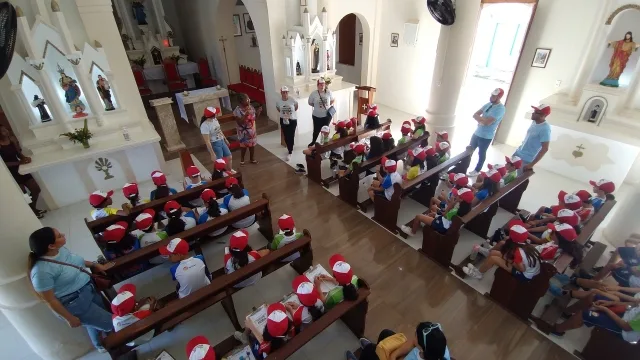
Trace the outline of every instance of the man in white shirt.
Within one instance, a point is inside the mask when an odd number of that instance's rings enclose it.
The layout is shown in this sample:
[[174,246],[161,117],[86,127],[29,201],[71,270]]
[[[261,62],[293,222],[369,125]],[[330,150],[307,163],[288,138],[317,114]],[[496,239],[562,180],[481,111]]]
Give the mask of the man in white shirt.
[[285,158],[287,162],[290,160],[294,145],[295,133],[297,125],[297,117],[298,103],[296,99],[289,97],[289,90],[285,85],[281,89],[281,98],[276,103],[276,107],[280,114],[280,124],[284,137],[288,152]]

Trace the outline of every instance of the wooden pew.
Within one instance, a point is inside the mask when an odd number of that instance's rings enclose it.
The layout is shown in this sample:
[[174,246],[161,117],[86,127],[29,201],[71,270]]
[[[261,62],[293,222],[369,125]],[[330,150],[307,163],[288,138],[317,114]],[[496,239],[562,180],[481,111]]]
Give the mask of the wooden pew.
[[445,234],[441,234],[434,230],[429,226],[423,226],[423,242],[420,251],[428,257],[445,267],[451,266],[460,275],[464,278],[465,274],[462,271],[460,266],[452,265],[451,258],[460,236],[460,230],[463,226],[473,232],[485,239],[493,217],[497,211],[498,203],[502,197],[521,186],[534,174],[533,171],[527,171],[507,185],[499,190],[500,191],[478,203],[469,213],[462,217],[456,216],[452,219],[452,223]]
[[316,145],[315,150],[315,154],[306,156],[307,172],[307,177],[313,181],[324,186],[329,186],[331,182],[336,180],[332,177],[323,180],[321,174],[322,154],[338,148],[374,135],[378,132],[387,131],[390,127],[391,121],[390,119],[383,123],[379,129],[358,129],[355,134],[339,139],[333,140],[324,145]]
[[528,179],[526,182],[513,191],[508,194],[499,201],[499,207],[511,213],[515,214],[518,210],[520,201],[524,193],[528,186],[529,182]]
[[355,207],[360,206],[366,212],[366,204],[371,202],[370,199],[362,203],[358,203],[357,198],[360,180],[359,174],[360,174],[380,164],[381,159],[384,157],[388,158],[397,155],[405,153],[410,149],[418,145],[426,145],[430,134],[426,131],[424,135],[416,139],[408,142],[404,144],[400,145],[378,157],[364,161],[359,164],[355,164],[350,175],[339,179],[339,195],[342,200]]
[[[368,298],[370,291],[369,285],[360,278],[359,283],[358,298],[353,301],[344,301],[326,312],[323,316],[309,325],[301,332],[288,341],[283,347],[271,353],[264,359],[271,360],[286,359],[292,355],[328,327],[340,319],[341,319],[357,338],[362,338],[364,335],[366,315],[368,310]],[[217,356],[221,357],[242,344],[232,336],[226,339],[214,347]]]
[[[114,224],[119,221],[125,221],[131,225],[136,217],[146,209],[153,209],[157,212],[163,211],[164,204],[170,200],[174,200],[182,204],[185,204],[192,200],[199,198],[203,190],[208,189],[219,190],[225,188],[225,179],[218,179],[191,189],[182,191],[174,195],[144,203],[132,208],[129,214],[125,216],[113,215],[95,220],[89,221],[85,218],[85,222],[89,230],[94,236],[101,233],[109,226]],[[240,186],[243,187],[242,175],[239,171],[232,175],[232,176],[238,179]]]
[[[414,192],[413,199],[428,207],[431,199],[434,195],[439,179],[428,184],[423,183],[433,176],[437,177],[441,171],[446,171],[453,166],[465,172],[469,165],[473,151],[469,146],[464,152],[455,156],[441,164],[425,172],[414,179],[409,181],[405,181],[401,184],[394,184],[394,193],[390,201],[386,197],[376,196],[374,202],[374,215],[372,219],[394,234],[398,232],[397,220],[401,199],[412,192]],[[416,190],[417,186],[422,184],[420,188]]]
[[618,335],[605,329],[594,326],[589,339],[582,351],[574,351],[574,355],[581,359],[588,360],[601,360],[605,359],[628,360],[635,360],[640,359],[640,343],[636,344],[632,344],[624,340]]
[[242,330],[233,304],[232,295],[243,289],[233,287],[261,271],[263,277],[275,271],[289,263],[281,261],[294,253],[300,252],[300,257],[290,263],[293,269],[301,274],[313,265],[313,254],[311,246],[311,238],[308,230],[304,230],[303,237],[247,265],[241,269],[230,274],[224,274],[224,267],[212,273],[213,279],[211,284],[198,290],[184,298],[169,302],[162,308],[145,318],[117,332],[113,332],[103,339],[103,345],[109,352],[113,359],[132,350],[125,344],[150,331],[154,331],[154,336],[171,329],[195,315],[215,304],[221,302],[232,323],[237,330]]
[[[208,234],[218,229],[226,227],[230,227],[229,232],[236,231],[230,226],[234,223],[251,215],[256,215],[256,221],[259,226],[259,231],[270,243],[274,236],[269,201],[264,193],[262,198],[248,205],[236,210],[232,211],[166,239],[142,248],[120,257],[113,260],[114,265],[106,271],[107,275],[112,278],[115,282],[120,282],[137,274],[128,274],[127,270],[137,264],[141,264],[155,257],[160,255],[159,249],[167,245],[172,239],[181,238],[198,248],[203,244],[211,240],[208,236]],[[195,251],[199,253],[202,251]]]

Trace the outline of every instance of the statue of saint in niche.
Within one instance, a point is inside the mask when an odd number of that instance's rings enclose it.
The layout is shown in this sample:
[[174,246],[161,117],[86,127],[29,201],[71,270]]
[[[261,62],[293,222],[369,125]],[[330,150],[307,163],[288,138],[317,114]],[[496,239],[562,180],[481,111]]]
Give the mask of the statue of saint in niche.
[[640,46],[640,44],[633,41],[632,31],[628,31],[622,40],[614,41],[609,41],[608,46],[613,47],[613,54],[609,64],[610,71],[606,79],[600,82],[600,85],[611,87],[619,87],[619,79],[624,70],[633,51],[637,51]]

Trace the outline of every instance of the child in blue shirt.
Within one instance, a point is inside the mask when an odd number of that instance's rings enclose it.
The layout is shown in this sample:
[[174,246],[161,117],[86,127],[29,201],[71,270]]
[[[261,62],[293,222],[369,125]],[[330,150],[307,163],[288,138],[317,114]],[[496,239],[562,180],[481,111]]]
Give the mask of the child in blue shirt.
[[595,196],[591,198],[591,203],[597,212],[602,206],[607,199],[613,197],[612,193],[615,191],[615,185],[611,180],[601,179],[597,181],[590,181],[590,183],[593,187],[593,191],[595,194]]
[[158,187],[150,193],[150,200],[154,200],[164,198],[178,193],[175,189],[168,187],[167,182],[166,176],[161,172],[156,170],[151,173],[152,180],[154,184]]
[[165,211],[169,220],[164,230],[170,236],[172,236],[195,227],[197,223],[197,214],[193,209],[182,207],[176,201],[172,200],[166,203],[163,210]]
[[204,259],[203,255],[198,255],[191,257],[188,255],[189,251],[189,245],[184,239],[177,238],[170,241],[166,246],[159,249],[160,254],[168,257],[171,262],[176,263],[169,269],[172,275],[172,279],[178,281],[177,290],[179,298],[183,298],[205,286],[209,285],[211,276]]

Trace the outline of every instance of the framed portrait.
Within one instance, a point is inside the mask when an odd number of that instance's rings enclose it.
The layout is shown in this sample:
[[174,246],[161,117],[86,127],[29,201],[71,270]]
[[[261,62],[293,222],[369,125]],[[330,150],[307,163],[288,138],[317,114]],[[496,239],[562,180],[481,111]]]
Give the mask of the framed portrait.
[[390,46],[393,47],[398,47],[399,45],[399,34],[397,33],[391,33],[391,37]]
[[245,33],[255,33],[255,29],[254,24],[251,18],[249,13],[244,13],[243,15],[243,19],[244,23]]
[[537,48],[532,61],[532,67],[545,68],[547,65],[550,56],[551,50],[552,49],[541,48]]
[[359,45],[363,45],[363,33],[359,33],[358,37],[359,39]]
[[240,16],[239,14],[234,14],[233,17],[234,32],[234,36],[242,36],[242,25],[241,21]]

